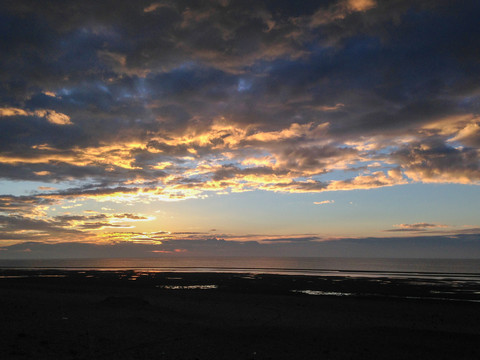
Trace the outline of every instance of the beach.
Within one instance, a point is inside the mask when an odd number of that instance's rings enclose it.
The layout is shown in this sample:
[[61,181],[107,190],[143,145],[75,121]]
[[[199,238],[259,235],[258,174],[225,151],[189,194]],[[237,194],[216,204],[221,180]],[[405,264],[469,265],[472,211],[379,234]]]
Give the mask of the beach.
[[155,273],[128,271],[68,270],[0,270],[0,345],[3,359],[416,359],[480,359],[480,303],[476,302],[474,284],[467,295],[447,295],[451,292],[443,282],[436,284],[393,279],[359,278],[261,274],[203,273]]

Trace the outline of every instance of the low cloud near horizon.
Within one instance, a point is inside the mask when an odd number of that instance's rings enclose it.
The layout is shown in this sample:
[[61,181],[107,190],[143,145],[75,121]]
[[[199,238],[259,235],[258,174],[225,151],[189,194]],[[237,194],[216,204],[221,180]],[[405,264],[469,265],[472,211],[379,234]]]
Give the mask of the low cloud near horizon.
[[41,242],[26,242],[0,248],[0,259],[58,259],[81,258],[85,259],[104,258],[142,258],[149,257],[160,258],[165,256],[170,257],[236,257],[240,256],[273,257],[281,256],[314,257],[422,258],[480,258],[480,233],[471,234],[436,236],[424,236],[389,238],[358,238],[328,239],[324,240],[313,237],[275,238],[270,237],[265,240],[231,241],[215,237],[203,237],[185,240],[180,239],[163,241],[162,243],[143,242],[119,242],[107,244],[99,244],[76,242],[45,243]]

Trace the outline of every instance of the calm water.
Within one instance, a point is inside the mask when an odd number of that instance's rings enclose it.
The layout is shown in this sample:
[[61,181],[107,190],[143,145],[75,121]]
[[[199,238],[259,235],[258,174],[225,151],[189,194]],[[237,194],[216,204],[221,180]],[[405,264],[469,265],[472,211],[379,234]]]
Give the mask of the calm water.
[[110,269],[121,270],[125,269],[149,271],[178,272],[235,272],[289,274],[330,275],[371,277],[384,276],[390,277],[439,278],[460,278],[476,280],[480,280],[480,259],[392,259],[370,258],[274,258],[210,257],[196,258],[178,257],[174,258],[115,259],[75,259],[53,260],[0,260],[0,268],[26,268],[79,269]]

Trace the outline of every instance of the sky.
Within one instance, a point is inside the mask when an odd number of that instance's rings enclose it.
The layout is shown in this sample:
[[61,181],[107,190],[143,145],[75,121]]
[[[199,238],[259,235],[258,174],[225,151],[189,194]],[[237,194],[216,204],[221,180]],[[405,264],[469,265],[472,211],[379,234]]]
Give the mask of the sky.
[[4,0],[0,7],[0,259],[35,258],[182,256],[332,256],[480,258],[480,3],[476,1],[344,0],[324,1],[174,0],[156,1],[52,1]]

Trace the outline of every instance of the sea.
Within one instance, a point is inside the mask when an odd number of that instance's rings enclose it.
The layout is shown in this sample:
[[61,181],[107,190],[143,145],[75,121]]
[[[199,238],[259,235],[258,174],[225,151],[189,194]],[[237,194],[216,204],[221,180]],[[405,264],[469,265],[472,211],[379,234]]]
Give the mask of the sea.
[[162,257],[160,258],[124,258],[102,259],[74,259],[10,260],[4,259],[0,260],[0,269],[45,269],[78,270],[86,269],[95,270],[131,270],[151,272],[209,272],[267,274],[332,276],[361,277],[418,278],[470,280],[480,282],[480,259],[457,259],[383,258],[281,257]]

